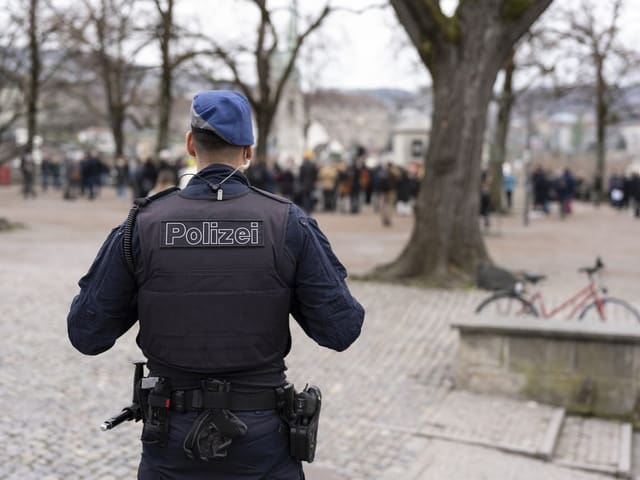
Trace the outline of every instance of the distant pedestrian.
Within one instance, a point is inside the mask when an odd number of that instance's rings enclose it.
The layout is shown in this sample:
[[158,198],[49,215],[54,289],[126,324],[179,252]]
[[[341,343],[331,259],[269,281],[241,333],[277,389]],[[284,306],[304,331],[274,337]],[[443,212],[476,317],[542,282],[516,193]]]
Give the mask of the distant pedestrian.
[[48,190],[49,184],[52,179],[52,169],[53,165],[49,156],[46,154],[42,160],[40,168],[41,174],[41,183],[42,191],[45,192]]
[[410,214],[411,210],[410,203],[412,199],[412,194],[414,186],[406,168],[400,168],[396,174],[394,179],[395,183],[394,187],[396,191],[396,199],[399,214],[401,212],[405,215]]
[[318,169],[312,159],[312,154],[309,152],[305,153],[303,162],[300,168],[299,176],[300,188],[300,205],[307,214],[310,214],[314,208],[314,193],[318,176]]
[[484,170],[481,177],[480,196],[480,215],[483,220],[483,225],[487,230],[490,226],[490,199],[491,185],[492,179],[488,171]]
[[156,168],[151,159],[152,158],[147,158],[137,173],[138,193],[140,197],[146,197],[151,190],[154,186],[157,180],[158,172]]
[[625,201],[624,188],[624,178],[620,175],[615,174],[610,177],[609,182],[609,199],[612,206],[618,209],[622,209],[624,205]]
[[549,212],[549,199],[550,187],[546,172],[539,165],[534,171],[532,175],[532,181],[534,200],[534,209],[541,210],[547,215]]
[[567,194],[567,187],[563,173],[554,178],[553,187],[555,198],[558,203],[558,210],[561,218],[565,217],[567,212],[565,206],[566,208]]
[[362,158],[357,158],[349,170],[349,177],[350,187],[349,191],[350,205],[350,211],[353,215],[359,213],[360,207],[361,195],[368,182],[368,175],[364,167],[364,164]]
[[57,158],[51,162],[51,173],[53,185],[56,190],[60,190],[62,186],[61,177],[61,162],[59,158]]
[[507,209],[511,210],[513,206],[513,193],[515,189],[516,183],[516,178],[510,170],[505,172],[503,176],[503,188],[505,195],[507,203]]
[[64,200],[74,200],[79,194],[82,177],[80,164],[69,155],[64,157],[64,178],[65,184],[63,196]]
[[129,175],[129,167],[127,162],[121,157],[117,157],[114,168],[115,178],[115,185],[118,196],[121,197],[125,196]]
[[573,174],[569,168],[565,168],[565,169],[562,175],[564,184],[566,189],[562,207],[565,215],[572,213],[572,201],[575,194],[576,184],[575,178]]
[[376,189],[379,195],[380,205],[380,212],[383,226],[392,226],[392,217],[396,200],[396,176],[391,163],[389,163],[376,171]]
[[87,154],[85,158],[81,163],[81,169],[82,183],[81,192],[83,195],[87,193],[90,200],[94,199],[98,190],[100,182],[100,178],[102,168],[100,160],[98,157],[97,152],[92,151]]
[[372,198],[374,190],[374,183],[372,180],[373,173],[373,169],[369,168],[365,162],[364,168],[366,180],[364,190],[365,195],[364,196],[366,205],[371,205],[372,201]]
[[339,194],[337,204],[337,208],[340,213],[347,213],[349,210],[349,203],[351,184],[349,174],[349,170],[345,163],[341,161],[337,166],[338,170],[338,192]]
[[295,177],[293,171],[294,164],[292,159],[290,159],[285,166],[281,169],[277,175],[277,181],[279,190],[281,195],[290,200],[293,200],[294,195],[294,191]]
[[630,197],[633,203],[634,212],[635,218],[640,218],[640,174],[635,172],[631,175],[629,188],[630,190]]
[[338,170],[335,163],[325,163],[319,170],[318,177],[323,196],[323,210],[330,213],[336,209],[336,199],[338,179]]
[[21,157],[20,169],[22,176],[22,192],[25,199],[31,197],[35,198],[36,194],[34,186],[35,182],[36,166],[32,156],[31,152],[24,152]]

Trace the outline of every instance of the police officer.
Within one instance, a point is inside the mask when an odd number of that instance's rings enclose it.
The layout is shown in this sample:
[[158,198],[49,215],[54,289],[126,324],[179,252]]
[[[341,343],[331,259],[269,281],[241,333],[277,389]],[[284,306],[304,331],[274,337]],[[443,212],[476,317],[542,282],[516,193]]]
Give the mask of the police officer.
[[147,360],[151,385],[146,386],[145,422],[138,479],[304,479],[300,461],[289,455],[288,434],[272,392],[281,393],[286,384],[284,358],[290,349],[289,313],[308,335],[321,345],[341,352],[359,337],[365,312],[345,285],[346,272],[315,221],[286,199],[252,188],[242,171],[252,159],[254,142],[250,107],[246,97],[236,91],[203,91],[194,96],[191,109],[191,128],[186,135],[186,151],[197,159],[198,172],[183,190],[171,189],[137,202],[127,221],[111,232],[86,275],[79,280],[80,292],[73,300],[68,318],[68,332],[72,345],[86,355],[95,355],[110,349],[118,338],[139,321],[137,342]]

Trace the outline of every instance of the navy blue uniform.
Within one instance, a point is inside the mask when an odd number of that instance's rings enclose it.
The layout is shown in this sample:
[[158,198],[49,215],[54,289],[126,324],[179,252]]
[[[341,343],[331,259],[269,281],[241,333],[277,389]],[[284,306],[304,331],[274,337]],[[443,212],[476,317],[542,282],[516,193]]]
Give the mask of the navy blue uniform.
[[[306,333],[320,345],[340,351],[348,347],[359,335],[365,312],[351,295],[345,283],[346,271],[332,252],[328,241],[315,222],[292,203],[289,208],[286,224],[285,248],[296,264],[292,290],[291,313]],[[168,446],[163,448],[145,446],[140,471],[140,478],[184,478],[188,470],[187,478],[264,478],[264,471],[270,472],[267,478],[302,479],[300,464],[286,456],[286,433],[274,411],[259,412],[241,412],[237,415],[247,424],[250,433],[235,441],[227,459],[221,462],[214,475],[205,463],[199,477],[192,461],[186,459],[183,455],[180,435],[189,429],[193,420],[192,414],[171,414],[171,435]],[[73,301],[68,318],[68,331],[71,342],[82,353],[93,355],[106,351],[138,320],[138,283],[126,264],[123,251],[124,225],[112,231],[103,245],[89,271],[79,282],[81,292]],[[211,198],[214,194],[204,180],[194,177],[182,193],[192,198]],[[236,172],[224,184],[224,196],[241,195],[249,189],[246,177]],[[230,166],[215,163],[201,171],[200,175],[213,184],[218,183],[233,171]],[[133,230],[132,249],[134,258],[139,258],[141,250],[137,230]],[[331,306],[331,316],[326,315],[327,304]]]

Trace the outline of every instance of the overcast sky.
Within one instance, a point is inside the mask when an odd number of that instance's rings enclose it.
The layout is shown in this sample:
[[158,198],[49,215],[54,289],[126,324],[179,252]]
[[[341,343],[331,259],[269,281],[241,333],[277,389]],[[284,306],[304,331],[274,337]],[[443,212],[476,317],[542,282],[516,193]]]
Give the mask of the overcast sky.
[[[415,89],[430,83],[430,78],[398,22],[392,9],[388,7],[373,9],[361,14],[356,14],[340,11],[333,14],[327,19],[322,29],[317,31],[311,41],[314,46],[313,62],[307,59],[312,56],[308,54],[302,57],[299,66],[316,87],[370,88],[387,87]],[[214,1],[190,0],[181,0],[179,13],[186,21],[191,22],[196,12],[202,26],[223,38],[234,39],[247,38],[253,34],[257,20],[256,9],[247,2],[232,0],[215,0],[216,9],[203,8],[204,5],[213,5]],[[625,0],[624,10],[621,20],[622,35],[628,46],[634,46],[640,26],[640,0]],[[302,16],[311,16],[320,11],[326,2],[318,0],[298,0],[299,9]],[[373,5],[388,4],[383,0],[332,0],[331,4],[357,9]],[[285,8],[291,4],[291,0],[270,0],[269,5],[283,9],[276,17],[284,34],[289,16]],[[458,0],[442,0],[443,10],[450,15],[455,9]],[[556,0],[551,8],[574,3],[580,0]],[[592,0],[596,6],[608,4],[610,0]],[[304,28],[305,22],[300,21],[299,29]],[[604,10],[599,15],[608,18]],[[318,45],[325,47],[319,52]]]

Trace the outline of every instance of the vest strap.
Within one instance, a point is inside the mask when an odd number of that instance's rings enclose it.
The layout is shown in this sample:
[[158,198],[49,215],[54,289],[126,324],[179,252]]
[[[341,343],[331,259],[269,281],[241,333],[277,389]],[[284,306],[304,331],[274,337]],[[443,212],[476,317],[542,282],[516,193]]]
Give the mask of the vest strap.
[[136,219],[139,209],[144,207],[153,201],[179,190],[181,189],[178,187],[170,187],[155,194],[149,197],[142,197],[134,200],[134,204],[130,210],[124,225],[123,247],[123,251],[126,263],[131,273],[135,274],[135,265],[132,250],[132,237]]

